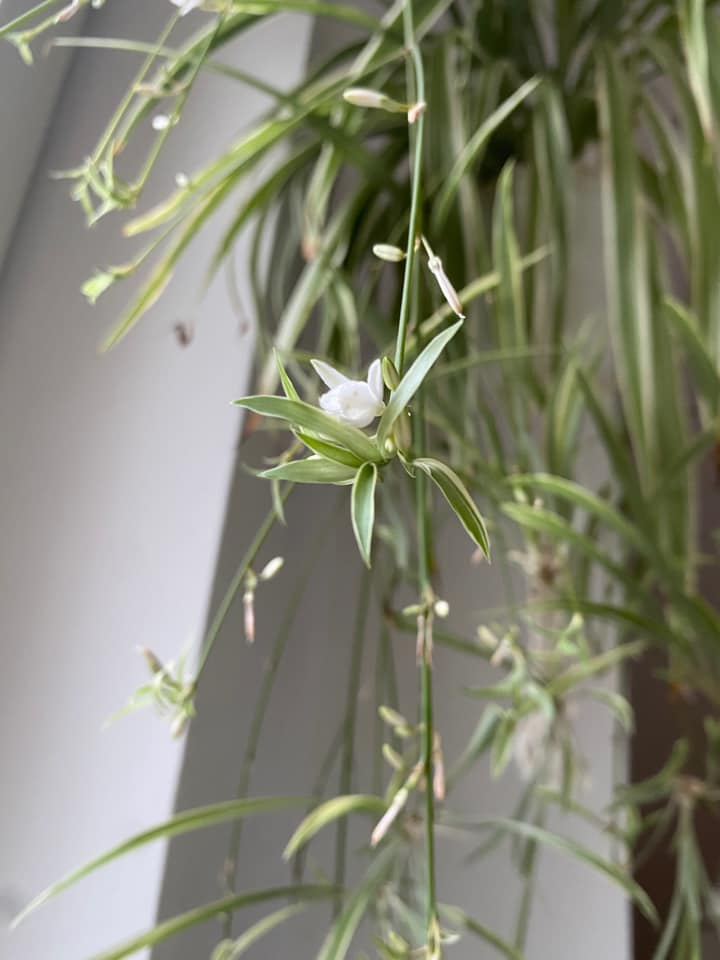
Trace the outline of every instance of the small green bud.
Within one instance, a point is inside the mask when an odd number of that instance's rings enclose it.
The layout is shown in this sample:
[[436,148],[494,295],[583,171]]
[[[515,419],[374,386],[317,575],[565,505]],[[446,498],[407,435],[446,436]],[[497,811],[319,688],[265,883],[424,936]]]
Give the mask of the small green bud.
[[426,609],[425,605],[417,604],[413,604],[403,608],[402,612],[403,616],[408,617],[414,617],[426,614]]
[[406,718],[398,712],[387,706],[383,705],[379,707],[379,714],[385,723],[393,727],[408,725]]
[[403,761],[399,754],[389,744],[385,743],[382,748],[382,752],[385,759],[392,768],[396,770],[401,770],[404,765]]
[[389,262],[400,262],[405,259],[406,253],[400,248],[396,246],[388,244],[380,243],[373,246],[372,250],[374,255],[380,259]]
[[163,665],[157,656],[150,649],[140,646],[142,647],[138,647],[138,651],[144,658],[152,674],[157,674],[163,671]]
[[400,381],[400,375],[394,363],[389,357],[386,356],[382,358],[382,373],[385,386],[391,391],[396,389]]
[[383,447],[384,454],[389,457],[393,457],[397,451],[397,447],[394,441],[391,437],[387,437],[385,441]]
[[412,439],[411,435],[410,422],[407,414],[400,414],[393,427],[393,435],[397,448],[403,451],[408,451],[411,446]]

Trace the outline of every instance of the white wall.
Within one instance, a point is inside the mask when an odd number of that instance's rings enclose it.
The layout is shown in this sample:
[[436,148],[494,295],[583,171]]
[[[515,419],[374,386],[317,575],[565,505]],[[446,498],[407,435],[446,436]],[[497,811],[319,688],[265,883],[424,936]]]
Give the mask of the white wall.
[[[26,68],[13,48],[3,41],[0,56],[0,269],[7,250],[26,190],[34,173],[36,164],[47,130],[48,122],[71,60],[70,50],[55,49],[51,56],[44,55],[44,40],[33,44],[36,60],[33,70]],[[4,25],[28,10],[30,4],[25,0],[6,0],[0,7],[0,25]],[[85,20],[87,8],[63,26],[63,35],[78,33]]]
[[[188,256],[167,296],[133,335],[109,355],[99,357],[96,347],[131,291],[114,290],[93,310],[86,305],[78,289],[94,267],[127,256],[128,247],[117,240],[118,222],[102,224],[88,233],[64,185],[48,181],[47,170],[71,166],[87,152],[137,65],[128,55],[96,52],[77,54],[7,257],[0,294],[0,434],[2,441],[0,588],[1,595],[0,746],[2,785],[0,828],[0,918],[4,921],[43,886],[114,842],[170,814],[183,744],[169,740],[167,725],[148,712],[129,717],[103,732],[103,722],[147,676],[134,647],[142,643],[169,659],[203,631],[237,439],[239,415],[228,403],[245,387],[253,347],[230,307],[222,275],[200,303],[205,266],[217,228]],[[0,927],[0,956],[23,960],[79,958],[153,922],[164,851],[160,844],[97,877],[45,908],[11,935]],[[172,133],[170,148],[158,165],[149,196],[161,196],[173,187],[174,174],[208,160],[266,104],[256,93],[216,78],[202,81],[192,96],[186,123]],[[302,68],[308,33],[307,20],[284,19],[246,36],[227,57],[278,85],[289,84]],[[155,33],[170,11],[168,3],[122,0],[93,13],[87,23],[100,35],[146,38]],[[0,184],[20,194],[31,151],[13,137],[11,124],[0,139]],[[0,48],[3,110],[9,109],[8,91],[32,89],[34,76],[9,47]],[[33,91],[12,114],[37,123],[31,137],[36,144],[45,118]],[[197,321],[193,345],[180,349],[171,331],[176,321]]]

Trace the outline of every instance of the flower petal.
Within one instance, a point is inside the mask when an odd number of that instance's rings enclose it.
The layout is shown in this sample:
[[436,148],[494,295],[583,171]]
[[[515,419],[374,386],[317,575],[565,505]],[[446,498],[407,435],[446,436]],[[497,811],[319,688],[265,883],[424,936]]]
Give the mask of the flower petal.
[[371,392],[377,400],[381,403],[383,402],[383,383],[381,363],[380,359],[376,359],[371,364],[368,371],[367,382]]
[[326,362],[312,358],[311,363],[315,371],[325,384],[332,389],[336,388],[349,381],[349,378],[338,371]]
[[384,406],[375,396],[366,382],[360,381],[347,380],[321,396],[319,400],[320,407],[327,412],[332,414],[346,424],[360,428],[366,427],[378,416],[382,413]]

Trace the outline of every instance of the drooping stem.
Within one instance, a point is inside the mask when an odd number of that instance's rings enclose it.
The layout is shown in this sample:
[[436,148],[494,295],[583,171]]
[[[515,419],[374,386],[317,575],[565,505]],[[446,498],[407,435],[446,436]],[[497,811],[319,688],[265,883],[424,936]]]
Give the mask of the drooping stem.
[[[320,531],[302,574],[298,580],[264,667],[258,697],[249,730],[235,794],[236,799],[242,799],[248,796],[254,764],[256,759],[266,715],[280,664],[286,648],[297,611],[309,583],[316,571],[317,561],[334,525],[329,521]],[[243,830],[242,818],[233,823],[225,865],[225,874],[228,892],[235,891]],[[224,937],[231,935],[232,915],[227,915],[224,922]]]
[[[411,179],[411,201],[406,255],[398,330],[395,354],[395,365],[399,373],[403,372],[411,297],[418,228],[420,201],[422,157],[424,129],[424,115],[422,111],[416,121]],[[413,40],[411,0],[405,6],[406,16],[406,42],[413,60],[414,80],[417,101],[423,101],[425,94],[424,74],[421,56]]]
[[[434,753],[435,739],[433,710],[432,665],[432,641],[429,626],[432,610],[428,608],[423,615],[422,632],[422,650],[419,664],[420,676],[420,709],[422,728],[422,759],[425,783],[425,839],[427,882],[426,904],[428,931],[433,929],[436,919],[435,845],[434,826],[435,821],[434,772]],[[427,479],[421,470],[416,473],[416,510],[418,578],[421,597],[427,606],[432,595],[430,580],[429,547],[429,511]],[[425,424],[423,414],[422,393],[417,402],[414,429],[414,447],[419,457],[425,453]]]
[[[345,703],[346,707],[343,729],[341,764],[339,782],[339,795],[343,796],[351,793],[358,697],[369,601],[370,581],[369,571],[364,569],[359,592],[358,603]],[[341,817],[338,821],[336,835],[334,882],[337,889],[343,889],[345,882],[347,847],[347,818]],[[339,912],[341,905],[339,900],[334,903],[335,916]]]
[[[242,587],[247,572],[278,518],[274,506],[267,514],[254,539],[241,561],[208,630],[200,656],[194,684],[198,683],[220,631],[237,595]],[[292,489],[291,484],[281,496],[281,500],[284,504]]]
[[[432,613],[427,609],[421,625],[423,640],[420,661],[420,704],[423,739],[422,759],[425,784],[426,909],[428,939],[428,956],[439,956],[436,940],[437,914],[435,872],[433,765],[434,737],[432,687],[432,670],[429,623]],[[407,246],[395,356],[395,365],[401,376],[404,368],[407,333],[413,298],[414,269],[416,249],[419,237],[418,225],[420,208],[424,123],[424,113],[421,109],[416,120],[411,178],[411,200]],[[430,586],[428,492],[423,472],[418,471],[416,478],[416,522],[418,578],[422,604],[426,604],[432,593]],[[425,103],[425,87],[422,57],[415,41],[412,0],[407,0],[404,9],[405,43],[412,61],[412,69],[408,68],[408,102]],[[414,425],[414,449],[420,456],[425,450],[425,430],[421,391],[416,402]]]

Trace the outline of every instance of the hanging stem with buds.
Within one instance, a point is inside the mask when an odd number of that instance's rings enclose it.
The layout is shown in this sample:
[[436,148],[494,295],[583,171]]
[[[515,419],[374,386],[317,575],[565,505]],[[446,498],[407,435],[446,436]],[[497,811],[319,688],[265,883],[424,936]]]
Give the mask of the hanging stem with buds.
[[[412,69],[408,68],[408,86],[409,100],[423,106],[414,112],[414,144],[411,174],[411,200],[407,246],[395,356],[395,365],[401,377],[403,372],[407,334],[413,296],[414,266],[419,237],[418,225],[420,206],[424,121],[425,82],[421,54],[415,42],[412,0],[408,0],[404,9],[405,42],[412,61]],[[425,817],[427,954],[428,958],[439,957],[439,942],[436,901],[434,832],[433,753],[434,737],[432,691],[432,668],[428,617],[432,615],[429,610],[422,614],[421,630],[423,639],[419,660],[420,676],[420,704],[423,735],[422,765],[425,783]],[[416,477],[416,523],[418,566],[418,577],[421,601],[425,605],[431,593],[428,552],[429,540],[428,492],[424,474],[419,470]],[[414,435],[415,450],[421,455],[424,451],[425,439],[421,393],[417,399]]]

